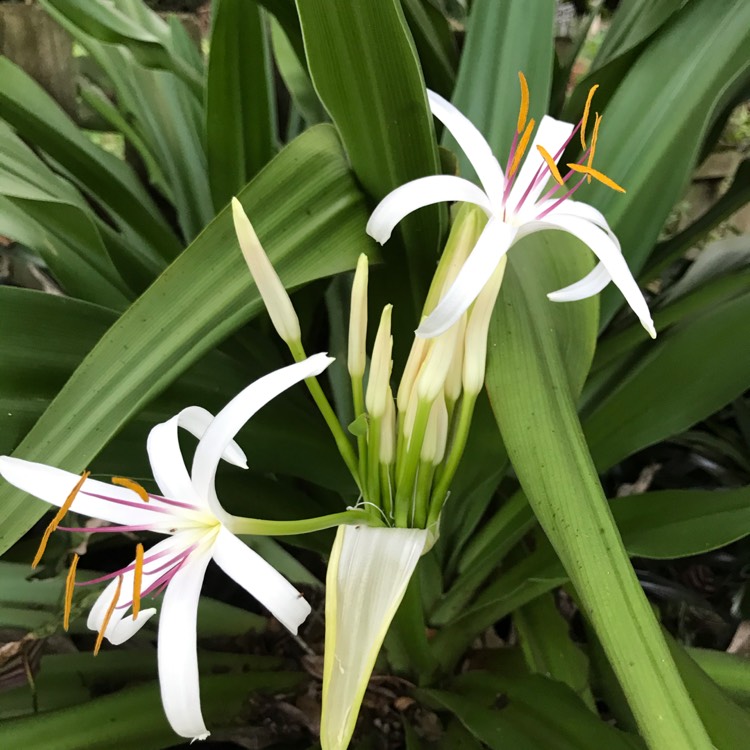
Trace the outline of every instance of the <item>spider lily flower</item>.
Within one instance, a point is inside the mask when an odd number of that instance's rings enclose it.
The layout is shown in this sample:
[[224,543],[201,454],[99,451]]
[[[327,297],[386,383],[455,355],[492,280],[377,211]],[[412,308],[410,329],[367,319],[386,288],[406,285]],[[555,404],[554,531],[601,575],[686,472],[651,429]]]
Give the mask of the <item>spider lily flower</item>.
[[[488,216],[487,225],[452,285],[416,331],[417,336],[431,338],[449,329],[468,308],[487,282],[503,256],[523,237],[538,231],[560,230],[577,237],[593,251],[600,262],[592,272],[578,282],[548,295],[552,301],[574,301],[598,294],[610,281],[614,282],[651,336],[656,335],[647,304],[628,267],[617,239],[601,213],[592,206],[570,199],[584,182],[595,179],[620,192],[625,190],[592,166],[601,117],[596,115],[591,142],[586,145],[586,127],[592,97],[596,87],[591,90],[582,119],[576,126],[547,116],[543,117],[532,140],[535,124],[533,119],[528,120],[528,89],[524,76],[520,74],[522,97],[518,121],[505,172],[481,133],[460,111],[436,93],[427,91],[431,112],[448,129],[471,162],[482,187],[458,176],[438,175],[419,178],[397,188],[382,200],[371,216],[367,226],[367,233],[382,244],[388,240],[395,226],[407,215],[423,206],[446,201],[468,202],[479,206]],[[579,130],[584,151],[580,162],[568,164],[564,175],[557,164],[567,146]],[[551,179],[553,187],[545,189]]]
[[[197,607],[205,571],[211,559],[295,634],[311,608],[294,586],[233,533],[252,533],[268,522],[238,518],[227,513],[219,503],[214,484],[219,460],[247,469],[245,455],[233,439],[242,426],[266,403],[299,381],[320,374],[333,360],[323,353],[261,377],[237,395],[215,417],[200,407],[188,407],[171,419],[152,428],[146,445],[153,474],[162,494],[152,494],[131,480],[116,478],[114,486],[49,466],[6,456],[0,457],[0,473],[7,482],[61,509],[47,528],[35,562],[40,558],[50,534],[57,528],[71,531],[104,532],[154,531],[167,537],[144,552],[139,544],[134,562],[117,571],[79,585],[110,581],[91,609],[87,627],[99,632],[96,651],[104,638],[117,645],[132,637],[155,614],[156,608],[141,609],[141,598],[164,589],[158,633],[158,662],[163,708],[174,731],[185,738],[204,739],[209,735],[201,715],[196,644]],[[77,529],[58,525],[68,510],[115,524],[97,529]],[[180,427],[200,438],[190,472],[186,468],[177,438]],[[76,556],[66,585],[66,624],[69,616]]]

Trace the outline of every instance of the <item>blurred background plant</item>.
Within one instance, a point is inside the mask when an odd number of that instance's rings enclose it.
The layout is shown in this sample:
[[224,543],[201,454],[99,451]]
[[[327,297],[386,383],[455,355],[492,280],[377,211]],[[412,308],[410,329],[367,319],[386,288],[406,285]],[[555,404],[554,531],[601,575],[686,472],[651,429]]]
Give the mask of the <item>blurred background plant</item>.
[[[660,338],[652,344],[615,294],[602,294],[598,326],[595,302],[514,312],[499,303],[487,386],[506,442],[515,440],[513,406],[496,406],[513,376],[504,360],[503,324],[516,313],[543,325],[565,369],[590,450],[634,566],[669,635],[677,665],[716,749],[743,749],[750,729],[750,595],[747,591],[750,521],[750,162],[750,6],[741,0],[623,0],[619,3],[506,0],[368,0],[355,10],[346,0],[216,0],[212,3],[127,0],[41,0],[0,6],[0,451],[104,477],[122,473],[149,484],[144,438],[149,427],[190,403],[216,409],[251,379],[285,363],[238,250],[226,204],[239,194],[299,312],[309,349],[339,356],[326,382],[344,425],[352,421],[342,368],[350,275],[360,251],[372,259],[371,310],[394,299],[394,340],[406,346],[448,224],[443,209],[427,209],[409,219],[381,256],[364,232],[369,209],[391,189],[414,176],[465,168],[448,141],[438,150],[421,82],[454,101],[479,127],[502,159],[515,123],[519,69],[531,83],[531,112],[575,119],[593,82],[604,120],[598,154],[628,193],[615,199],[593,184],[584,198],[605,213],[650,300]],[[642,748],[628,707],[555,554],[539,529],[507,455],[487,399],[480,403],[466,454],[442,520],[440,543],[423,559],[372,681],[354,744],[370,747]],[[41,532],[44,507],[3,484],[0,500],[0,743],[7,747],[158,748],[175,745],[159,705],[151,627],[126,648],[89,655],[92,639],[80,619],[61,635],[65,560],[75,548],[91,572],[130,560],[134,540],[59,533],[40,575],[27,567]],[[254,611],[251,600],[210,571],[199,622],[205,714],[215,741],[250,747],[308,747],[315,742],[320,695],[323,580],[331,533],[284,540],[253,540],[259,552],[304,589],[315,611],[296,642]],[[342,510],[357,494],[332,445],[320,440],[321,422],[300,390],[267,407],[241,436],[253,469],[219,476],[231,510],[260,517],[292,518]],[[520,287],[551,291],[572,279],[550,244],[511,255],[507,299]],[[393,352],[399,368],[407,351]]]

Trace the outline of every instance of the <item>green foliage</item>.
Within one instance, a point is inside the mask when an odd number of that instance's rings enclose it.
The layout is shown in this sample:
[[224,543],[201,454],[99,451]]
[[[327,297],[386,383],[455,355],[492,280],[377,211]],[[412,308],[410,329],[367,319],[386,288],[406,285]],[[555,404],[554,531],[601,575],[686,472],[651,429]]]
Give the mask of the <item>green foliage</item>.
[[[308,351],[330,351],[338,360],[320,384],[331,393],[342,425],[364,438],[369,423],[347,405],[346,319],[352,270],[360,253],[381,260],[364,229],[374,203],[409,179],[455,171],[475,179],[465,156],[450,136],[439,141],[425,94],[425,85],[450,99],[479,127],[504,165],[516,128],[521,70],[530,82],[530,117],[547,113],[577,122],[591,85],[599,83],[594,108],[603,114],[595,165],[627,188],[626,195],[584,184],[577,198],[603,211],[649,298],[659,336],[653,343],[628,313],[619,314],[621,295],[608,288],[601,297],[567,304],[550,303],[547,293],[583,277],[594,265],[577,241],[557,232],[524,239],[511,253],[490,333],[487,399],[480,396],[465,453],[440,520],[440,540],[422,561],[387,640],[380,672],[392,669],[421,687],[393,682],[419,705],[402,713],[405,747],[483,748],[740,748],[749,732],[747,664],[723,652],[729,636],[690,652],[658,626],[629,558],[660,561],[721,553],[746,560],[750,533],[750,302],[749,235],[722,237],[694,254],[707,235],[750,200],[747,159],[705,213],[665,239],[662,232],[700,159],[714,148],[730,109],[750,84],[750,5],[745,0],[622,0],[588,72],[573,81],[583,36],[575,37],[571,53],[555,43],[554,1],[476,0],[221,0],[214,5],[206,55],[175,19],[164,20],[140,0],[40,0],[84,52],[77,86],[102,125],[125,139],[125,159],[106,152],[24,70],[0,57],[0,234],[23,246],[65,296],[0,286],[0,451],[76,471],[126,475],[150,482],[145,450],[146,431],[190,403],[216,410],[250,381],[290,361],[273,339],[255,282],[247,274],[226,206],[237,194],[283,283],[292,292]],[[0,746],[163,748],[174,742],[161,712],[150,624],[126,651],[104,651],[97,662],[84,653],[50,653],[41,658],[31,645],[61,629],[64,579],[59,571],[82,535],[58,534],[46,567],[35,579],[26,565],[41,534],[33,527],[47,506],[3,483],[0,487],[0,626],[15,650],[0,646]],[[291,393],[256,416],[238,441],[247,448],[251,471],[227,470],[218,478],[230,511],[283,521],[342,511],[357,500],[354,483],[303,393]],[[257,696],[317,689],[290,644],[291,661],[278,657],[264,619],[221,590],[231,604],[204,598],[199,623],[203,709],[211,726],[250,723]],[[394,380],[406,353],[445,236],[447,212],[442,205],[421,209],[399,225],[379,267],[371,266],[370,341],[382,302],[394,302]],[[322,588],[331,533],[275,540],[247,537],[248,544],[307,592]],[[81,566],[108,568],[133,542],[88,540]],[[89,599],[76,598],[69,639],[79,648],[89,648],[83,619]],[[648,465],[667,464],[635,494],[614,497]],[[369,713],[362,720],[362,746],[380,741]],[[499,648],[481,648],[478,639],[496,645],[510,617],[515,639]],[[733,623],[730,600],[715,606],[725,635]],[[320,633],[315,616],[302,635],[317,650]],[[744,588],[731,592],[740,608]]]

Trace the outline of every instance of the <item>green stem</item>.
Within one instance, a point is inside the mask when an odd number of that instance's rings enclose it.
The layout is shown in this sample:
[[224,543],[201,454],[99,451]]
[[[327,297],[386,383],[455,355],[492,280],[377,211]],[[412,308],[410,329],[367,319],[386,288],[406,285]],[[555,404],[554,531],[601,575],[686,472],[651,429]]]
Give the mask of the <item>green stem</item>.
[[414,523],[414,528],[426,528],[430,498],[430,491],[435,471],[434,465],[429,462],[420,461],[418,471],[417,478],[416,491],[414,501],[415,508]]
[[448,455],[437,475],[436,479],[437,483],[432,496],[427,523],[430,525],[438,520],[443,505],[447,497],[450,485],[454,477],[466,446],[471,425],[477,394],[464,394],[460,407],[458,421]]
[[408,446],[405,450],[403,464],[397,475],[396,502],[396,526],[401,527],[409,527],[409,513],[412,507],[413,495],[413,487],[417,472],[421,450],[432,404],[428,402],[419,401],[414,424]]
[[314,532],[342,525],[354,525],[364,523],[372,524],[365,511],[356,509],[314,518],[289,521],[278,521],[230,516],[224,525],[232,532],[239,535],[244,534],[260,536],[281,536],[294,535]]
[[[349,439],[316,378],[312,377],[304,380],[335,441],[340,454],[361,492],[363,491],[362,482],[359,473],[357,459]],[[291,353],[297,363],[308,357],[300,341],[287,343]]]
[[[365,413],[363,380],[362,376],[351,377],[352,383],[352,390],[354,413],[355,420]],[[366,471],[367,461],[367,440],[365,434],[359,434],[357,438],[358,465],[359,475],[362,487],[366,487],[367,483],[367,475]]]
[[392,478],[391,465],[380,463],[381,484],[383,501],[383,511],[390,522],[393,518],[393,498],[392,489],[393,485]]
[[[367,484],[368,500],[379,507],[382,507],[380,500],[381,489],[380,484],[379,457],[380,445],[381,419],[372,418],[368,426],[367,455],[367,470],[366,474],[368,478]],[[374,507],[372,510],[377,511]]]

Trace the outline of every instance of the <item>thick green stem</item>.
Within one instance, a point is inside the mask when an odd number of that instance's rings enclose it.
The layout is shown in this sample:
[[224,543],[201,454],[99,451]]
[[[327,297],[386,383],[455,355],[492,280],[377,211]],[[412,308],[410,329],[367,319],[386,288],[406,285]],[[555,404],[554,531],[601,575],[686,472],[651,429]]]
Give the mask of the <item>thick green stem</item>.
[[244,534],[259,536],[285,536],[309,533],[343,525],[354,525],[364,523],[371,525],[381,525],[378,523],[372,524],[365,511],[356,509],[314,518],[289,521],[278,521],[230,516],[225,522],[225,526],[234,533],[240,535]]
[[420,401],[417,407],[417,411],[412,432],[404,452],[403,463],[397,475],[396,500],[396,526],[401,527],[410,527],[409,516],[413,503],[414,484],[419,464],[419,459],[432,403]]
[[[363,492],[362,481],[359,474],[357,458],[348,436],[342,426],[316,378],[307,378],[305,382],[335,441],[340,454],[346,464],[360,491]],[[288,343],[291,354],[297,363],[308,357],[300,341]]]
[[[360,481],[363,488],[367,486],[367,475],[366,471],[367,461],[367,442],[366,433],[356,435],[358,458],[358,465]],[[362,376],[351,377],[352,385],[352,390],[354,413],[355,420],[365,413],[364,395],[363,380]]]
[[431,462],[420,461],[418,472],[415,496],[414,501],[415,512],[414,517],[414,526],[417,528],[426,528],[427,522],[430,499],[430,492],[435,471],[435,467]]

